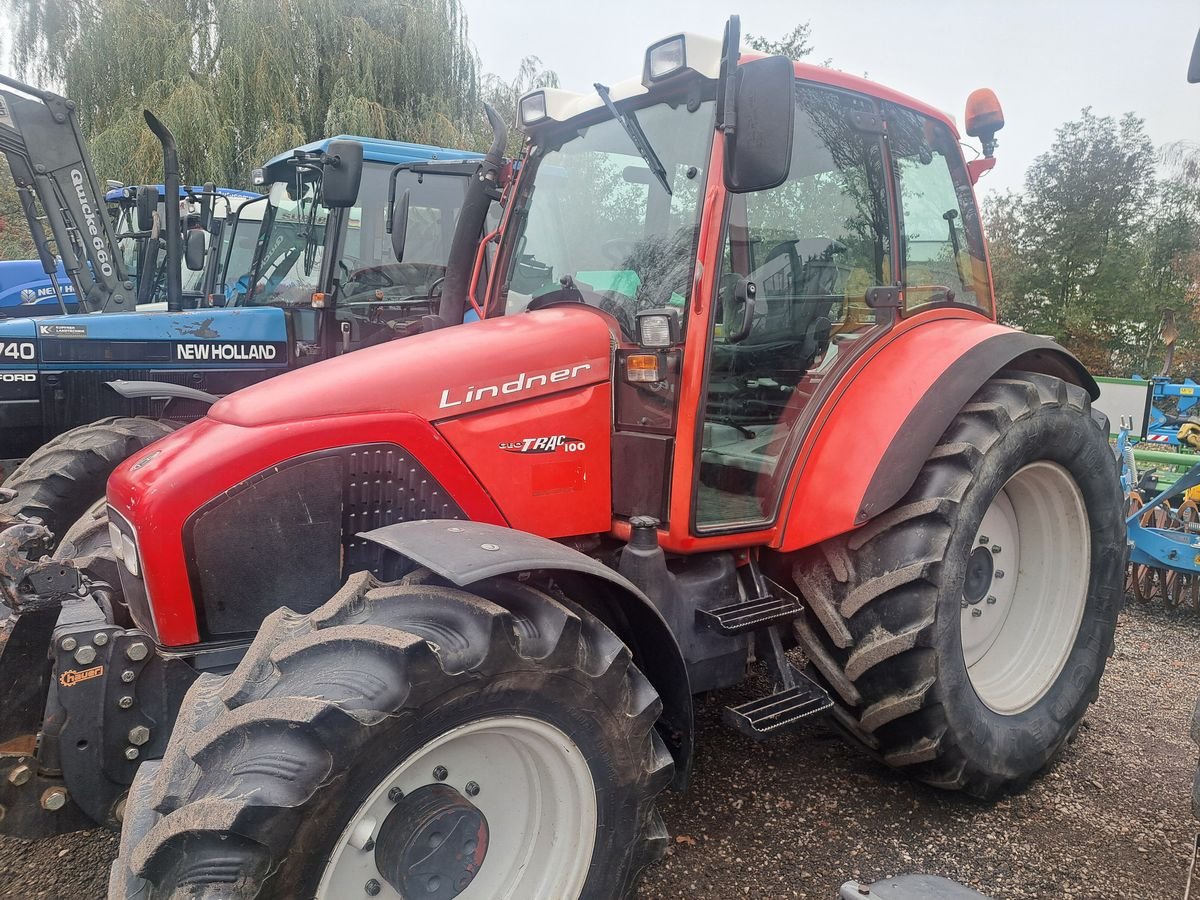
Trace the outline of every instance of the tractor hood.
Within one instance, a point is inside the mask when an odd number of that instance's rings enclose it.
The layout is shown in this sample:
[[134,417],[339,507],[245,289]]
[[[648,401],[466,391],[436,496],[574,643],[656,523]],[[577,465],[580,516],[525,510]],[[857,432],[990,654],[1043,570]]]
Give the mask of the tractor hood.
[[336,416],[379,413],[411,413],[433,422],[608,380],[616,325],[604,312],[581,306],[551,308],[444,329],[399,340],[315,364],[230,395],[211,407],[209,418],[246,428]]

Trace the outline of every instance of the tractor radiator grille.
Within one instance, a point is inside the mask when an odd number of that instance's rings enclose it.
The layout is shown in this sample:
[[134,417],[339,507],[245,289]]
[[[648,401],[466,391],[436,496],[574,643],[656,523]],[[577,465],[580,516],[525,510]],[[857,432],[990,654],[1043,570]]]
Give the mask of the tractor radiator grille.
[[379,573],[384,550],[356,536],[361,532],[393,523],[426,518],[461,518],[464,514],[446,491],[409,452],[395,444],[378,444],[323,451],[299,457],[255,475],[206,504],[185,524],[185,540],[193,594],[203,640],[253,633],[266,615],[281,606],[308,613],[327,600],[351,572],[367,570]]

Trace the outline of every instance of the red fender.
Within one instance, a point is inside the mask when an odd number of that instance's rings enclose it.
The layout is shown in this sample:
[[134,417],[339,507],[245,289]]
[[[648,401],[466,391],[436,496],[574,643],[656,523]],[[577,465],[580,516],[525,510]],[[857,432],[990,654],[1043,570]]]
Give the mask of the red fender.
[[910,319],[858,359],[815,415],[784,490],[779,525],[771,546],[784,551],[799,549],[849,531],[892,507],[909,489],[942,434],[969,399],[995,372],[1008,368],[1053,375],[1086,388],[1094,399],[1100,394],[1096,383],[1073,355],[1050,340],[1003,327],[978,315],[960,311],[934,310]]

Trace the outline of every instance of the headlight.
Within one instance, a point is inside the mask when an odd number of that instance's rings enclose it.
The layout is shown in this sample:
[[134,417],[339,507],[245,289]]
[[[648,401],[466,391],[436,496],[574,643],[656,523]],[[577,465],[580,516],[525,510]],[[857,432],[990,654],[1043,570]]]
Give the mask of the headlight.
[[647,83],[660,80],[685,68],[687,63],[684,35],[680,34],[662,40],[647,49],[643,83]]
[[124,553],[123,540],[123,536],[119,529],[110,521],[108,526],[112,551],[115,557],[119,560],[123,559]]
[[522,126],[528,127],[547,118],[546,100],[544,92],[538,91],[522,97],[519,104],[519,115]]
[[645,349],[664,349],[679,341],[679,315],[676,309],[655,309],[640,312],[637,317],[638,342]]
[[140,577],[137,549],[131,536],[121,534],[122,552],[117,556],[122,559],[128,572],[135,577]]

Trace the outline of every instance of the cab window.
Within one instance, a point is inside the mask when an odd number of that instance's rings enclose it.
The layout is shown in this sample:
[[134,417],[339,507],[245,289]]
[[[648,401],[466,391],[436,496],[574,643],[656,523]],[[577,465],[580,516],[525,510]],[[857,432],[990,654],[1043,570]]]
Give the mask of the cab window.
[[[729,197],[724,251],[712,332],[699,463],[695,522],[698,529],[754,524],[770,520],[798,419],[841,358],[852,352],[874,328],[878,311],[867,303],[870,289],[893,284],[891,234],[882,150],[882,129],[875,103],[866,97],[801,83],[797,88],[793,153],[788,181],[776,189]],[[754,293],[753,316],[745,337],[727,333],[737,314],[726,318],[723,311],[740,309],[746,293]]]
[[990,311],[987,266],[978,214],[959,148],[949,128],[942,122],[889,103],[885,111],[894,176],[900,201],[902,258],[906,314],[934,304],[957,304]]

